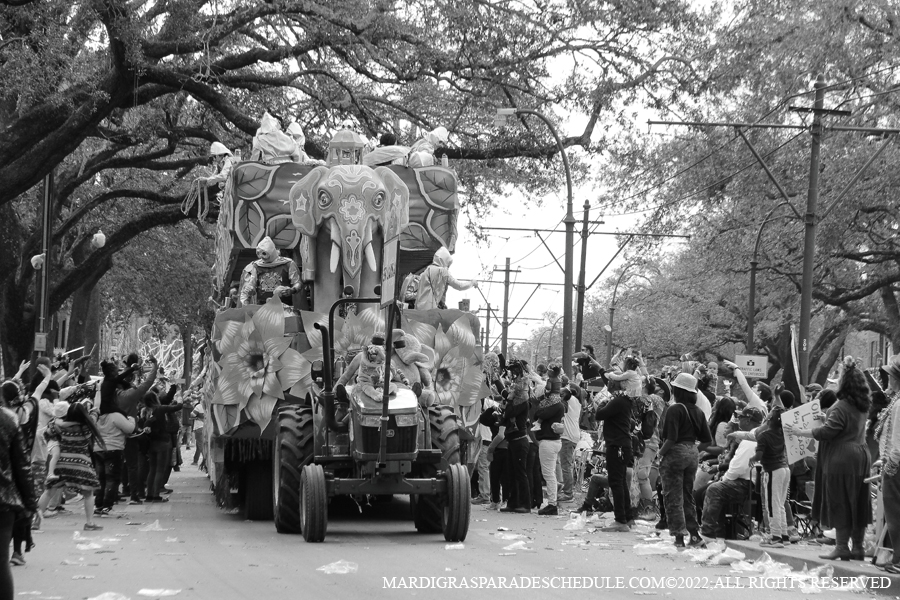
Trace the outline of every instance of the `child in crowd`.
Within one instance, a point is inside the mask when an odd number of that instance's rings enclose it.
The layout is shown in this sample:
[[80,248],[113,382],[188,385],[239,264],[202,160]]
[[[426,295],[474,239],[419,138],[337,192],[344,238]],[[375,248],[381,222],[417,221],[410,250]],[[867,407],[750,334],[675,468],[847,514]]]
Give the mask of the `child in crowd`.
[[768,417],[768,427],[757,434],[756,454],[750,464],[759,461],[771,481],[772,497],[771,507],[773,516],[770,526],[770,539],[763,540],[760,545],[769,548],[784,548],[784,541],[789,543],[785,507],[790,480],[790,473],[787,461],[784,435],[781,416],[784,411],[781,407],[773,407]]

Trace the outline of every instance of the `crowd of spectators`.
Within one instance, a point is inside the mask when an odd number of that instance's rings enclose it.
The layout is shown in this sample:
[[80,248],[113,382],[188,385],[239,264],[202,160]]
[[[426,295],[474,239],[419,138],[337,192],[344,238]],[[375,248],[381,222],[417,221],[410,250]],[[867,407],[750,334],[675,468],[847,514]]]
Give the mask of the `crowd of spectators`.
[[[477,435],[477,485],[473,503],[504,512],[554,515],[566,512],[611,512],[614,520],[603,532],[630,532],[637,519],[656,521],[657,530],[669,530],[677,547],[702,547],[713,540],[736,534],[735,516],[746,511],[752,497],[764,514],[755,515],[762,548],[779,548],[802,540],[794,512],[803,509],[804,533],[809,541],[835,546],[823,559],[861,560],[864,555],[864,535],[873,518],[870,484],[881,467],[886,527],[900,539],[900,477],[900,426],[895,426],[900,394],[900,355],[873,374],[865,372],[848,356],[827,389],[812,383],[798,397],[782,386],[749,381],[736,363],[722,360],[723,368],[737,384],[734,394],[715,362],[704,364],[685,356],[680,364],[651,373],[640,353],[621,353],[607,367],[600,364],[589,345],[574,354],[573,379],[567,378],[558,364],[532,366],[523,361],[488,352],[484,362],[491,395],[483,400]],[[815,401],[821,408],[816,426],[806,430],[783,420],[782,415],[803,403]],[[816,439],[817,454],[788,463],[787,436]],[[886,568],[900,573],[900,553]],[[757,532],[744,521],[741,532],[745,538]],[[874,464],[869,452],[872,447],[878,455]]]
[[[133,353],[120,364],[112,360],[101,362],[102,378],[91,378],[81,372],[89,357],[74,360],[39,358],[29,379],[30,362],[23,362],[16,374],[0,384],[0,440],[0,545],[3,549],[0,565],[0,598],[12,593],[12,578],[8,567],[26,565],[25,554],[35,546],[31,531],[40,529],[44,520],[67,510],[64,505],[83,502],[85,532],[104,529],[96,519],[110,514],[119,504],[141,504],[145,502],[165,502],[172,489],[166,486],[172,471],[181,468],[180,441],[186,428],[189,449],[192,435],[197,448],[193,463],[204,469],[203,444],[203,408],[198,401],[197,386],[185,391],[161,374],[156,359],[151,356],[145,364]],[[183,411],[190,413],[190,420],[183,419]]]

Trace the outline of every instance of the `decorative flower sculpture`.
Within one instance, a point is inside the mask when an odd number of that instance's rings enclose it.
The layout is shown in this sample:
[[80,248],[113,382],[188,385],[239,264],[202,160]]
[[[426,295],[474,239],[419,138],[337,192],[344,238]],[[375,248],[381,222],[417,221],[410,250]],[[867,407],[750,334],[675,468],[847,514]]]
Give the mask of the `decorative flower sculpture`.
[[479,398],[483,374],[476,345],[476,341],[467,317],[461,317],[450,325],[445,333],[442,324],[435,328],[426,324],[411,321],[404,327],[424,345],[433,347],[435,355],[432,377],[437,398],[437,403],[455,406],[468,406],[475,403]]
[[213,403],[237,406],[245,410],[250,419],[258,424],[262,433],[268,424],[277,401],[284,398],[284,393],[310,375],[310,362],[290,347],[291,337],[285,337],[284,311],[280,300],[273,297],[251,315],[245,311],[245,322],[229,321],[220,324],[221,337],[216,344],[221,357],[219,363],[221,370],[216,394]]

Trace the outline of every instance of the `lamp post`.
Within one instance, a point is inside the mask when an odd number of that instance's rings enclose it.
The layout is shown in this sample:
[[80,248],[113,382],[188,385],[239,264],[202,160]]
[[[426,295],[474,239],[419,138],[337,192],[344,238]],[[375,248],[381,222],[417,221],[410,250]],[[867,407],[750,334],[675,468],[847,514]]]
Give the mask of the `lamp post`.
[[746,348],[747,354],[753,354],[755,350],[754,334],[755,316],[756,276],[758,262],[757,260],[759,247],[761,242],[761,235],[766,224],[773,220],[780,218],[790,218],[790,215],[784,215],[773,218],[773,214],[780,208],[788,204],[788,201],[783,201],[771,209],[758,228],[755,244],[751,261],[749,298],[748,303],[748,312],[747,335]]
[[607,327],[607,348],[606,365],[609,366],[611,362],[612,354],[613,329],[614,319],[614,314],[616,302],[617,290],[625,275],[633,263],[629,263],[624,267],[622,272],[617,280],[615,285],[609,310],[609,323]]
[[541,113],[533,110],[517,108],[502,108],[497,110],[494,125],[505,125],[507,117],[518,114],[528,114],[539,118],[548,126],[554,138],[562,159],[566,178],[567,190],[567,211],[564,219],[565,227],[565,250],[563,331],[563,362],[562,369],[567,375],[571,375],[572,335],[573,324],[572,320],[574,259],[573,255],[575,220],[573,212],[573,188],[569,161],[564,147],[553,123]]
[[540,349],[542,346],[542,342],[544,335],[550,330],[545,330],[540,333],[537,342],[534,347],[532,355],[532,364],[536,363],[536,358]]
[[551,353],[553,334],[556,326],[562,317],[563,316],[559,316],[553,324],[550,330],[550,334],[548,343],[547,358],[548,366],[551,359]]
[[[624,267],[615,285],[609,310],[610,315],[608,324],[605,328],[607,332],[607,358],[606,363],[608,367],[612,358],[613,326],[617,292],[619,286],[629,269],[639,263],[630,262]],[[650,281],[646,276],[636,275],[639,276]],[[649,267],[652,269],[658,272],[654,267]]]

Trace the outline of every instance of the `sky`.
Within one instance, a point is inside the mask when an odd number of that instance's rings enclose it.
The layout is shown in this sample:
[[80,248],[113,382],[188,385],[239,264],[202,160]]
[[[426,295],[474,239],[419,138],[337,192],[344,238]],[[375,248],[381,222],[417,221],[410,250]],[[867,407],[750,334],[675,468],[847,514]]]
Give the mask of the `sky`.
[[[554,255],[564,266],[565,242],[565,229],[562,221],[566,212],[566,195],[564,185],[559,194],[545,198],[541,207],[511,205],[496,210],[479,225],[486,227],[509,227],[531,229],[557,229],[560,233],[542,233],[549,250],[532,231],[487,231],[490,240],[478,244],[469,231],[466,216],[461,213],[458,225],[459,235],[451,273],[458,279],[492,279],[494,283],[480,282],[479,289],[460,291],[449,289],[447,297],[447,306],[456,307],[459,300],[469,299],[472,310],[484,308],[488,300],[498,317],[490,323],[492,346],[499,345],[503,302],[505,260],[510,257],[510,268],[520,272],[510,274],[510,281],[524,283],[510,286],[509,303],[509,320],[518,315],[530,319],[541,319],[548,311],[562,316],[564,273],[554,260]],[[589,237],[585,282],[589,285],[618,250],[616,236],[594,234]],[[573,261],[574,267],[573,282],[577,284],[581,258],[580,236],[585,198],[592,203],[597,203],[590,191],[576,187],[573,202],[573,213],[577,221]],[[639,224],[639,215],[613,217],[604,216],[605,225],[596,226],[597,231],[635,231]],[[516,338],[528,338],[531,332],[554,323],[544,320],[519,320],[510,325],[508,336],[511,342]],[[604,281],[622,262],[621,254],[610,266],[599,281],[587,293],[588,297],[600,288]],[[531,296],[536,287],[523,282],[554,284],[543,286]],[[600,220],[598,211],[591,211],[590,221]],[[561,335],[562,325],[560,321],[553,335]],[[478,313],[484,329],[484,311]]]

